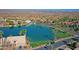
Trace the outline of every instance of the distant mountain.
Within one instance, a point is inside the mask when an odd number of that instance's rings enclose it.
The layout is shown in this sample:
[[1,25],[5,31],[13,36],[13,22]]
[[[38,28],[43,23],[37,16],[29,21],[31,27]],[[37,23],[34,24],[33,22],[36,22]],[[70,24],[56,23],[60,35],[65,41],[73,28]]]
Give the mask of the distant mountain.
[[79,12],[79,9],[0,9],[0,13],[20,13],[33,12]]

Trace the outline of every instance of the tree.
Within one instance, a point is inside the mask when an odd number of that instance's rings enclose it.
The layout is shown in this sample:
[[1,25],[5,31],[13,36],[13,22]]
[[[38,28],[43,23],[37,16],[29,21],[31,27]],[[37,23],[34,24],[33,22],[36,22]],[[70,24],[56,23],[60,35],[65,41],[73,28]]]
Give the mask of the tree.
[[2,44],[2,50],[3,48],[3,44],[4,46],[3,41],[3,37],[2,39],[3,35],[3,33],[4,32],[0,31],[0,36]]
[[50,40],[48,46],[49,44],[49,49],[54,49],[53,44],[56,42],[54,40]]
[[77,42],[74,42],[70,44],[67,44],[67,46],[73,50],[77,47],[76,46]]
[[21,30],[19,34],[21,35],[25,35],[27,31],[23,29],[24,30]]
[[65,45],[66,44],[70,49],[74,50],[76,47],[77,42],[73,42],[73,40],[71,40],[71,43],[67,43],[67,41],[63,41]]
[[3,35],[3,32],[1,30],[0,33],[0,39]]

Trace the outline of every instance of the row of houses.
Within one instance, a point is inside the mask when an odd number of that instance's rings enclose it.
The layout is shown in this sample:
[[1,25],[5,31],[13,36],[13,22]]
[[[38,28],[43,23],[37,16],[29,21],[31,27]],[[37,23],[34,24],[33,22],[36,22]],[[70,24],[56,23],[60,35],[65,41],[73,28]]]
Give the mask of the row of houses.
[[79,25],[79,21],[67,21],[63,23],[66,25],[75,25],[73,24]]
[[30,20],[13,20],[15,19],[11,20],[5,19],[0,19],[0,27],[13,26],[17,26],[18,25],[23,26],[21,25],[26,25],[32,21]]

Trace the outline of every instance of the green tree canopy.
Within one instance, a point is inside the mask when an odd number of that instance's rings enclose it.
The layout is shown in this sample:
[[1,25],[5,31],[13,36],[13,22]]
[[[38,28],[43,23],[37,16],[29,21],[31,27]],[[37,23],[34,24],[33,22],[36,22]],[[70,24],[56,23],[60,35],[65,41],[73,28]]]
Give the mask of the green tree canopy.
[[1,30],[0,32],[0,37],[4,36],[3,35],[3,32]]
[[22,29],[24,30],[21,30],[19,34],[21,35],[25,35],[27,31],[28,30]]

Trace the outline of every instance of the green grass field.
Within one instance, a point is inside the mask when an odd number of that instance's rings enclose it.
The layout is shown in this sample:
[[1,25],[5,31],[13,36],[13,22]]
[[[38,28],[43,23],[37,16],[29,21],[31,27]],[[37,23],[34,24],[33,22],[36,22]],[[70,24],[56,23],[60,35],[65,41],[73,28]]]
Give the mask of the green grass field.
[[70,33],[66,32],[57,31],[55,34],[56,37],[59,38],[65,38],[70,36]]
[[40,41],[36,42],[31,42],[31,47],[34,48],[41,45],[46,45],[50,42],[48,41]]

